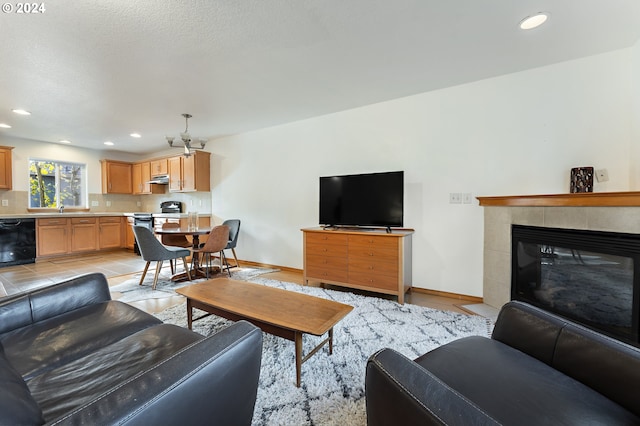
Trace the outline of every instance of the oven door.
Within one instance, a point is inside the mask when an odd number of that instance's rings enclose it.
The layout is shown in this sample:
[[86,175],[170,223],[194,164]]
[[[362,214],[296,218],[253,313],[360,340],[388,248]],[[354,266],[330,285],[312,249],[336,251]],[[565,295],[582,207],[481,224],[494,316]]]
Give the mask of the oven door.
[[[147,215],[134,215],[134,226],[143,226],[147,228],[153,232],[154,230],[153,218],[151,214]],[[134,239],[134,253],[140,256],[140,251],[138,245],[137,240]]]

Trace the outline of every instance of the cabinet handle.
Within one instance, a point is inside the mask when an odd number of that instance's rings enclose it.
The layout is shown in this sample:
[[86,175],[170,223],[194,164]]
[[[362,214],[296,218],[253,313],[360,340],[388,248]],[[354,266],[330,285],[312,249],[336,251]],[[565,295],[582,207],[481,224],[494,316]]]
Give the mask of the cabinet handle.
[[369,255],[370,256],[374,256],[374,253],[370,252]]

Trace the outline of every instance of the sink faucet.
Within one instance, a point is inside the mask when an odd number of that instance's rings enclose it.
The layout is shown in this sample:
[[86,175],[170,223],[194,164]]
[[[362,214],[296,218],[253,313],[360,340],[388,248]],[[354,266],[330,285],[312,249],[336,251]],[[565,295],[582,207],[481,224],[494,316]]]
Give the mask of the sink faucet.
[[59,208],[59,213],[64,213],[64,204],[61,204]]

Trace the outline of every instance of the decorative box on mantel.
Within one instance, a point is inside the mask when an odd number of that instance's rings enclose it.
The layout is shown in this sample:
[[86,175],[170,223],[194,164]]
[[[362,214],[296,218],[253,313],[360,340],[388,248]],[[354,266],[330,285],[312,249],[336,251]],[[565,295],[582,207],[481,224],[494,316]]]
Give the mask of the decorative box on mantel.
[[579,229],[640,234],[640,192],[622,192],[582,193],[539,195],[477,197],[480,205],[484,207],[484,253],[483,302],[489,305],[498,308],[510,300],[511,278],[511,224],[556,228]]

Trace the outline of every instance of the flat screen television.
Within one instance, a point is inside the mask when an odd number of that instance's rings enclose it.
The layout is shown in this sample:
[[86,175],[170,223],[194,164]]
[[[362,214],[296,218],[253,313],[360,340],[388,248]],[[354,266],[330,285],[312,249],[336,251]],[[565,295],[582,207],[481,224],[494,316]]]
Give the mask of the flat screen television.
[[403,226],[404,176],[404,171],[320,177],[319,221],[322,226],[361,226],[390,228]]

